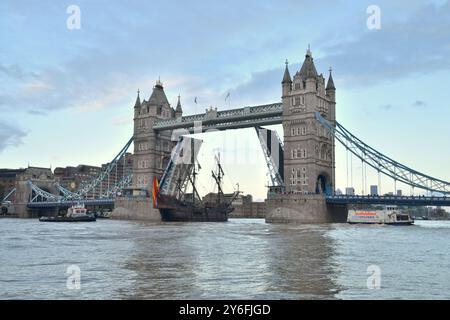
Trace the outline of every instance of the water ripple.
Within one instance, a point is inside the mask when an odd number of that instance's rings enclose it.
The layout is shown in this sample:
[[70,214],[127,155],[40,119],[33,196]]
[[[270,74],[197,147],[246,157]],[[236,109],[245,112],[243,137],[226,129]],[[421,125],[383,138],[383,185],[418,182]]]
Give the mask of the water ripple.
[[[273,299],[421,299],[450,298],[450,277],[447,272],[450,267],[450,254],[446,244],[450,239],[450,222],[420,221],[414,227],[354,226],[343,224],[321,225],[281,225],[267,224],[262,220],[232,219],[227,223],[146,223],[103,220],[85,224],[44,224],[35,220],[1,219],[0,224],[0,298],[5,299]],[[69,290],[66,285],[68,277],[67,268],[75,264],[81,269],[81,290]],[[381,289],[373,290],[367,289],[368,265],[378,265],[381,271]]]

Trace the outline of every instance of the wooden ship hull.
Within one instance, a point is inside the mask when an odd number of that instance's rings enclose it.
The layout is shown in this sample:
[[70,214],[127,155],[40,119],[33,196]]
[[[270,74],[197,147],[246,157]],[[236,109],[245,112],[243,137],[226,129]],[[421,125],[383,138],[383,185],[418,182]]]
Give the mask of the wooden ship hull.
[[160,196],[158,199],[158,207],[163,221],[169,221],[173,222],[177,221],[182,222],[226,222],[230,213],[235,209],[227,204],[215,204],[201,203],[197,205],[180,201],[174,197],[168,196]]
[[[228,220],[228,215],[234,210],[232,203],[239,193],[235,191],[233,199],[224,199],[224,194],[222,190],[222,179],[224,173],[220,164],[220,155],[216,156],[217,166],[217,172],[212,171],[212,175],[218,188],[217,201],[212,201],[208,202],[201,199],[196,187],[196,176],[201,168],[196,159],[202,140],[181,136],[168,163],[160,180],[155,175],[153,178],[152,197],[153,207],[159,209],[160,214],[163,221],[202,222],[224,222]],[[187,151],[191,158],[189,162],[180,156]],[[192,189],[192,194],[185,193],[189,185]],[[184,150],[188,147],[188,151]]]

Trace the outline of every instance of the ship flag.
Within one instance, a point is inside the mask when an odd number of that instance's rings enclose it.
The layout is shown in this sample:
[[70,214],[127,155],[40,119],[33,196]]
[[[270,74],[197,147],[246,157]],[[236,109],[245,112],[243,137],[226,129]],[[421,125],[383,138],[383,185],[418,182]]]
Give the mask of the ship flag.
[[159,183],[157,178],[155,177],[153,177],[152,197],[153,203],[153,208],[157,208],[158,204],[157,203],[157,195],[159,191]]

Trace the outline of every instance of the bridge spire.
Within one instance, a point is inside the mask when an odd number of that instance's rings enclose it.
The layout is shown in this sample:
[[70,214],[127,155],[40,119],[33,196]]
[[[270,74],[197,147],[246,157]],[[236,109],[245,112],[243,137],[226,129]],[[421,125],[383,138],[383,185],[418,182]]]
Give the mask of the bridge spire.
[[330,66],[329,71],[329,76],[326,88],[327,92],[329,90],[336,90],[333,79],[332,74],[332,69]]
[[156,82],[151,95],[148,101],[149,105],[154,105],[158,106],[163,105],[163,104],[168,106],[170,105],[164,91],[163,85],[160,79],[160,77]]
[[318,74],[314,64],[310,47],[308,44],[308,48],[305,57],[305,59],[299,73],[303,80],[304,79],[313,78],[317,78]]
[[291,92],[292,86],[292,80],[289,72],[288,65],[288,60],[286,59],[285,65],[286,63],[285,70],[282,82],[282,96],[286,96]]
[[289,72],[288,65],[288,60],[286,59],[285,63],[286,67],[285,65],[285,70],[282,82],[282,84],[292,83],[292,80]]
[[178,100],[176,108],[175,113],[176,118],[181,117],[183,112],[182,110],[180,98],[180,93],[178,96]]
[[141,107],[140,95],[140,91],[138,88],[137,95],[137,96],[135,104],[135,108],[137,108]]

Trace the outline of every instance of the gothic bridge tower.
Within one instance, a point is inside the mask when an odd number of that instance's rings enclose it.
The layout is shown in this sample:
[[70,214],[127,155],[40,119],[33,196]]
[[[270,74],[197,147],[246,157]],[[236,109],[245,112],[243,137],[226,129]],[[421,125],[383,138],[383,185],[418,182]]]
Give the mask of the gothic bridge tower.
[[172,149],[176,142],[171,141],[172,135],[172,131],[157,131],[153,130],[153,125],[156,119],[165,119],[178,118],[182,116],[182,108],[179,96],[178,103],[175,109],[171,107],[165,94],[163,84],[158,79],[149,98],[150,99],[141,101],[139,90],[134,107],[134,147],[133,170],[133,177],[131,190],[129,195],[115,200],[115,209],[113,214],[116,218],[131,219],[140,219],[160,221],[161,218],[158,210],[153,208],[151,197],[151,188],[154,175],[160,178],[166,166],[170,159]]
[[327,83],[322,74],[318,74],[313,59],[311,51],[308,47],[302,67],[291,77],[287,63],[282,81],[282,101],[283,107],[282,122],[284,133],[284,175],[285,193],[272,195],[266,200],[266,222],[273,222],[314,223],[335,222],[343,222],[346,218],[346,208],[337,208],[327,205],[325,195],[330,195],[334,193],[335,185],[335,144],[334,137],[325,130],[315,119],[315,113],[318,112],[331,123],[335,124],[336,118],[336,90],[331,73],[331,68]]
[[334,137],[325,130],[315,119],[315,112],[319,112],[322,116],[333,123],[336,119],[335,102],[335,87],[331,73],[331,69],[326,87],[323,75],[317,73],[311,52],[308,48],[302,67],[297,71],[292,80],[289,72],[287,62],[282,83],[282,92],[283,114],[282,119],[284,134],[284,178],[286,190],[290,192],[309,194],[316,193],[333,194],[335,186],[335,168]]
[[142,193],[150,191],[151,182],[154,176],[160,177],[164,169],[170,158],[171,152],[174,144],[171,140],[172,131],[154,132],[153,125],[156,119],[166,119],[180,117],[182,114],[180,99],[178,99],[178,104],[176,110],[171,107],[164,91],[163,84],[157,80],[150,97],[147,102],[145,98],[141,103],[139,93],[134,108],[134,150],[133,173],[133,187],[136,193],[137,189]]

